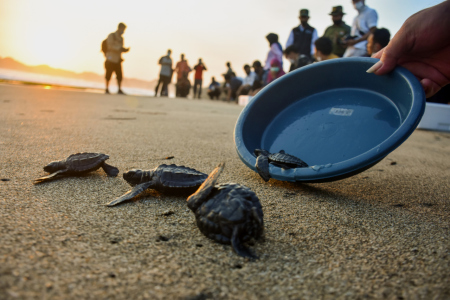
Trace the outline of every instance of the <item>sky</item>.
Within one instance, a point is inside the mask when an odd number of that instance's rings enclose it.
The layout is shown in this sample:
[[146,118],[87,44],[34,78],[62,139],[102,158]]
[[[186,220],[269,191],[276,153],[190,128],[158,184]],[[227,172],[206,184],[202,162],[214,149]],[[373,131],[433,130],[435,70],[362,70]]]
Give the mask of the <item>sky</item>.
[[[52,67],[80,72],[104,73],[104,57],[100,50],[101,43],[109,33],[116,31],[118,22],[126,23],[127,27],[124,37],[126,47],[131,47],[130,52],[124,54],[123,70],[124,76],[146,80],[157,79],[159,72],[158,60],[171,48],[174,64],[183,52],[192,67],[201,58],[208,69],[204,74],[204,82],[209,82],[212,75],[222,79],[220,74],[226,71],[225,62],[230,61],[238,76],[244,76],[243,65],[259,60],[264,64],[269,47],[265,37],[270,32],[278,34],[280,42],[284,46],[292,28],[299,25],[298,15],[300,9],[307,8],[310,12],[309,24],[317,29],[319,36],[332,24],[329,14],[333,6],[342,5],[345,13],[344,20],[350,26],[357,13],[350,0],[316,0],[312,1],[292,0],[233,0],[221,1],[199,0],[129,0],[125,1],[109,0],[0,0],[0,57],[11,57],[28,65],[46,64]],[[442,2],[441,0],[366,0],[366,4],[376,10],[379,16],[378,27],[385,27],[394,35],[408,17],[418,11]]]

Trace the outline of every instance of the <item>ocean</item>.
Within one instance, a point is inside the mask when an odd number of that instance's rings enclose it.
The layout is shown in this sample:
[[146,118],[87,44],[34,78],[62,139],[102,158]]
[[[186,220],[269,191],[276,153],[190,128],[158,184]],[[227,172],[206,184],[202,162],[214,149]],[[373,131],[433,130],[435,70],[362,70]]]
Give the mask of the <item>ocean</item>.
[[[105,85],[104,83],[64,77],[55,76],[33,73],[0,68],[0,80],[35,83],[43,85],[43,87],[54,85],[71,88],[69,87],[82,88],[84,92],[104,93]],[[154,91],[150,89],[146,89],[123,86],[122,89],[126,94],[141,96],[154,96]],[[109,89],[111,93],[116,93],[118,89],[115,78],[112,78],[111,80]],[[174,97],[173,91],[169,91],[169,97]]]

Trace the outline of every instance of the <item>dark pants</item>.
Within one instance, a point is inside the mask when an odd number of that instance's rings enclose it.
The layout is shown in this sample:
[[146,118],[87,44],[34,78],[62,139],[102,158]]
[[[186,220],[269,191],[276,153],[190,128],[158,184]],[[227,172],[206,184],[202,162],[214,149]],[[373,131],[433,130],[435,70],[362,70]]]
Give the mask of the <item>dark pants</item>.
[[213,100],[215,98],[219,99],[219,97],[221,93],[220,89],[219,88],[215,88],[217,89],[208,92],[208,94],[211,100]]
[[114,63],[107,60],[105,62],[106,75],[105,73],[105,78],[108,82],[111,78],[113,73],[116,73],[116,77],[118,81],[121,81],[122,79],[123,74],[122,73],[121,63]]
[[162,82],[161,95],[162,96],[168,96],[168,84],[170,83],[170,79],[172,79],[168,76],[160,75],[160,77],[157,85],[155,89],[155,96],[157,96],[159,87]]
[[200,98],[202,89],[202,79],[195,79],[193,91],[194,93],[194,97],[195,99],[197,88],[197,84],[199,87],[198,98]]

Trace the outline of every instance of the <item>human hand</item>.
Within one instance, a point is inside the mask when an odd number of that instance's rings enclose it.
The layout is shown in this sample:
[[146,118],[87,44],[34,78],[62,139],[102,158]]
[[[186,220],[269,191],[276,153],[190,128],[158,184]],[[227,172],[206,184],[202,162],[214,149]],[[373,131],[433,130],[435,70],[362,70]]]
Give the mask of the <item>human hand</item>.
[[450,83],[450,1],[448,0],[434,6],[423,10],[413,15],[407,19],[401,28],[387,46],[372,56],[381,59],[366,72],[383,75],[393,70],[397,64],[409,70],[419,79],[426,93],[426,97],[430,97],[436,93],[444,86]]

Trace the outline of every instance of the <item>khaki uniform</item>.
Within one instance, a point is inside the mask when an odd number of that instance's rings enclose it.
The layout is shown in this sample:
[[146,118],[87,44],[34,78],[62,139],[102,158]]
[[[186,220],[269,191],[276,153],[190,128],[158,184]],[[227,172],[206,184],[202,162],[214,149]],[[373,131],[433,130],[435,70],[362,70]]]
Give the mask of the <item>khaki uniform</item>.
[[325,30],[324,37],[330,38],[333,44],[333,48],[332,52],[337,55],[341,57],[342,57],[346,49],[346,47],[345,47],[340,44],[339,45],[339,40],[342,40],[346,35],[350,35],[351,29],[352,28],[343,22],[339,25],[334,25],[330,26]]

